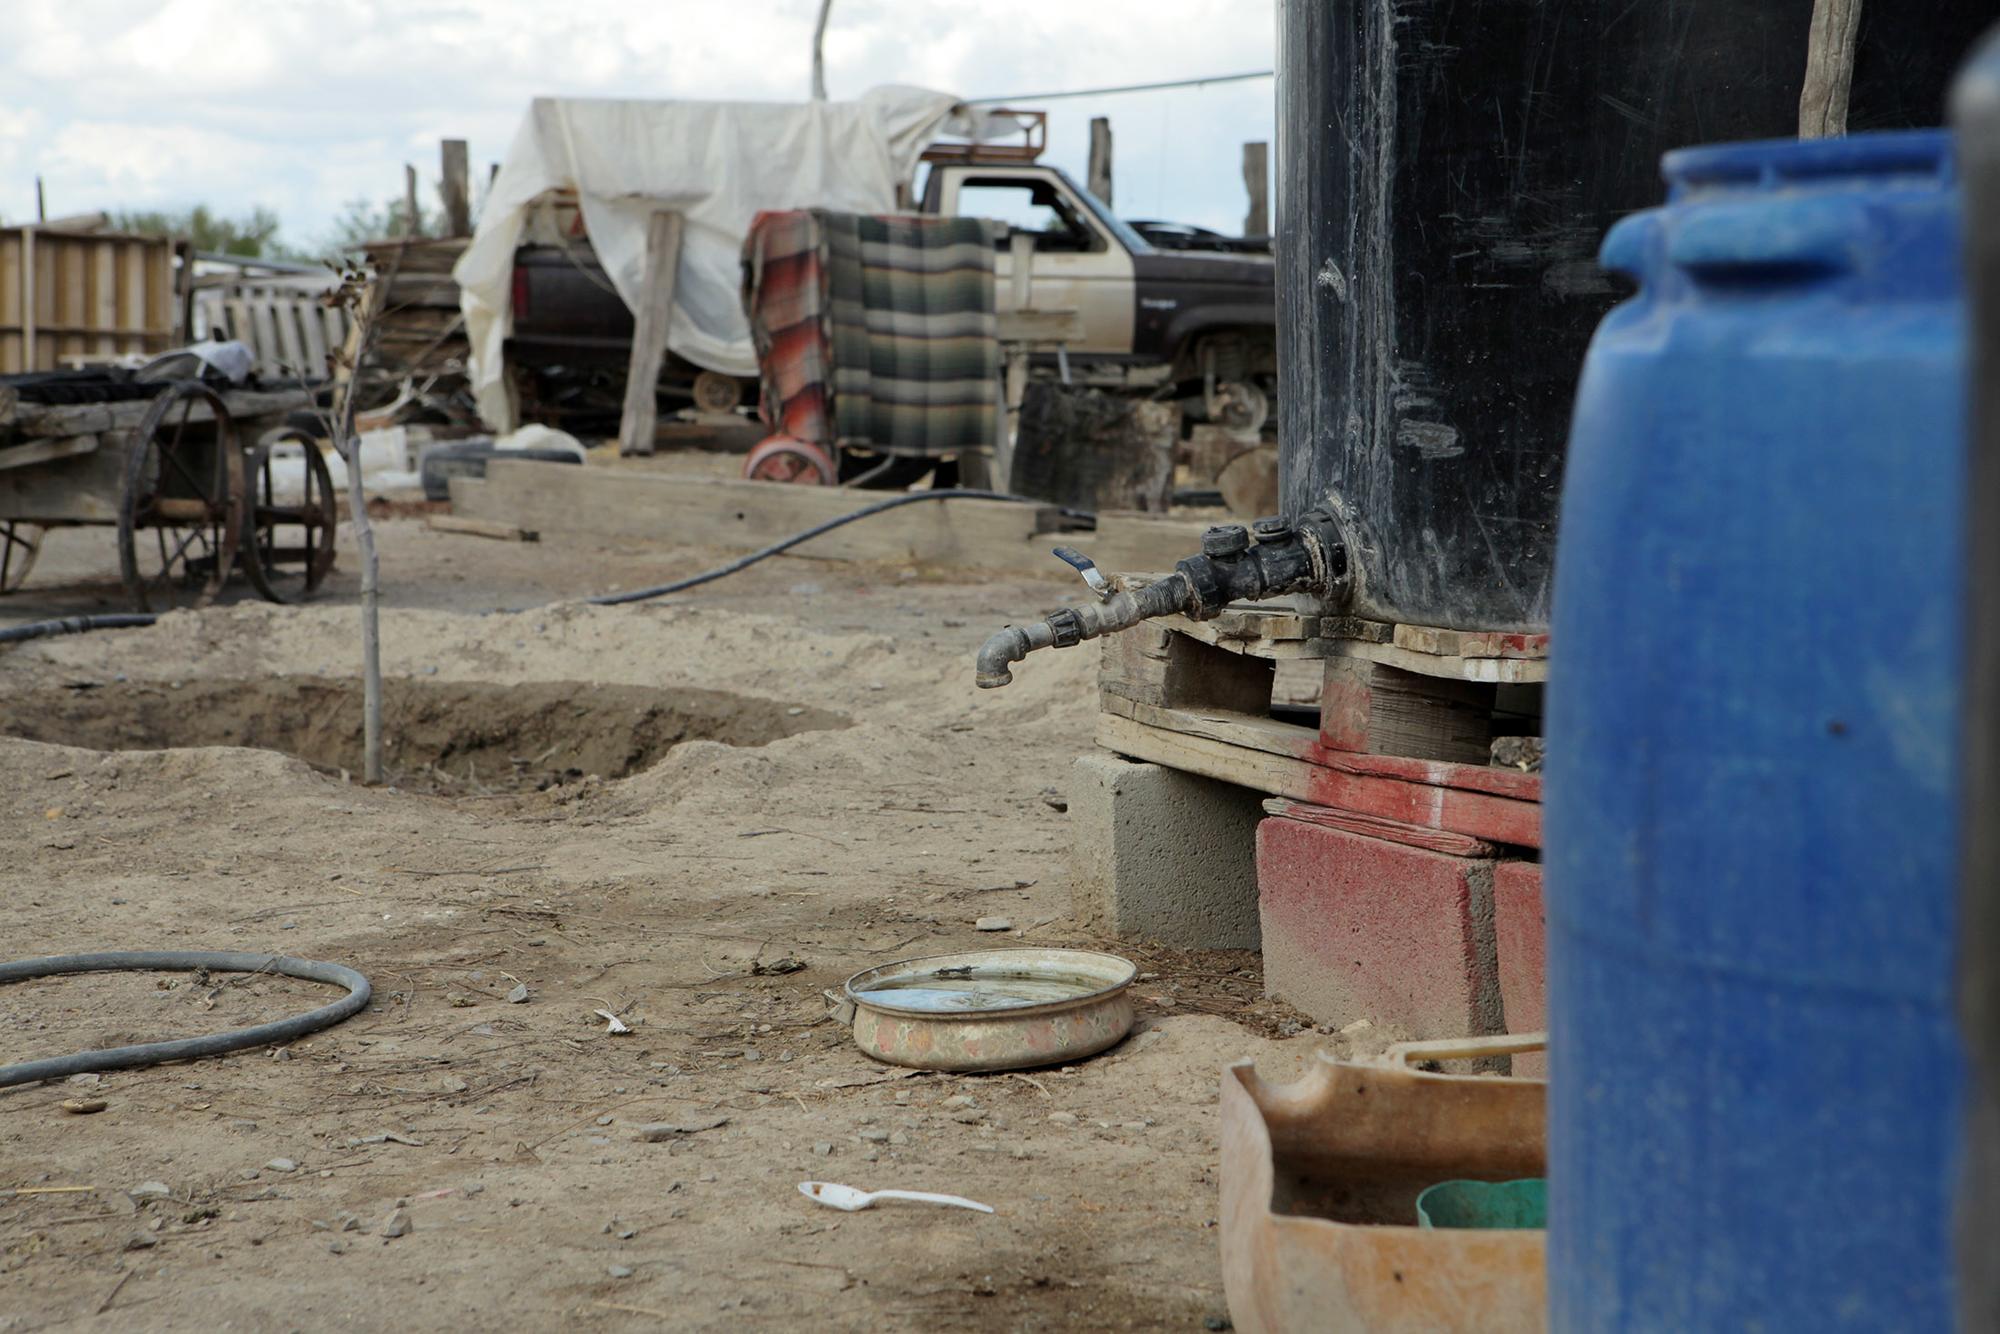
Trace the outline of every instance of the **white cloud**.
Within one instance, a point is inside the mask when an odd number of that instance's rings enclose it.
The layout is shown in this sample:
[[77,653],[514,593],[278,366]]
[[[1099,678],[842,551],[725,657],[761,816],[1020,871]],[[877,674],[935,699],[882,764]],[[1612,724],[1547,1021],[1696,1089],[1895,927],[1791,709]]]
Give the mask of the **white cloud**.
[[[476,170],[502,155],[533,95],[795,99],[807,95],[815,0],[353,0],[7,0],[9,41],[0,52],[0,215],[20,217],[33,209],[33,175],[46,174],[55,210],[203,202],[234,211],[261,203],[277,209],[296,242],[318,237],[347,198],[396,196],[406,159],[433,178],[438,137],[469,138]],[[1271,67],[1275,43],[1270,0],[835,0],[827,43],[829,90],[838,98],[880,83],[914,83],[974,96],[1140,82]],[[1119,210],[1234,228],[1244,209],[1238,166],[1241,141],[1271,135],[1271,85],[1265,81],[1197,91],[1051,103],[1053,158],[1081,175],[1090,115],[1111,115],[1116,137]]]

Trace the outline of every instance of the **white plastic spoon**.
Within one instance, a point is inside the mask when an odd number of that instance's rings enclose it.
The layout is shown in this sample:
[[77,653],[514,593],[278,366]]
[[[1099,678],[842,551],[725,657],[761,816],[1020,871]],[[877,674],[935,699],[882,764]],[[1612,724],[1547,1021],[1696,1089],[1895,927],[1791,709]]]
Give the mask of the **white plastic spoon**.
[[883,1200],[900,1200],[933,1204],[990,1213],[995,1212],[991,1206],[961,1197],[945,1194],[899,1190],[863,1191],[850,1186],[827,1182],[808,1181],[799,1183],[799,1189],[806,1197],[824,1205],[849,1212],[864,1210]]

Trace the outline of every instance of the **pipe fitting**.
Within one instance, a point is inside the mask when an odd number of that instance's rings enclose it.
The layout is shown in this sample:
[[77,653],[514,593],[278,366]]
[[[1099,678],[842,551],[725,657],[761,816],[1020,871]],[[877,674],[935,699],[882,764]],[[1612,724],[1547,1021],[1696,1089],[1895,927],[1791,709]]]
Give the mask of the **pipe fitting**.
[[[1011,666],[1039,648],[1071,646],[1164,615],[1181,614],[1196,620],[1212,619],[1232,602],[1263,599],[1303,589],[1316,590],[1324,600],[1333,601],[1345,584],[1346,550],[1333,514],[1315,508],[1293,524],[1261,522],[1255,545],[1241,526],[1212,530],[1202,553],[1179,561],[1173,574],[1140,590],[1103,594],[1101,604],[1061,608],[1034,625],[1004,628],[991,636],[977,653],[975,683],[985,690],[1011,683]],[[1087,559],[1065,549],[1057,553],[1081,570],[1088,565]]]

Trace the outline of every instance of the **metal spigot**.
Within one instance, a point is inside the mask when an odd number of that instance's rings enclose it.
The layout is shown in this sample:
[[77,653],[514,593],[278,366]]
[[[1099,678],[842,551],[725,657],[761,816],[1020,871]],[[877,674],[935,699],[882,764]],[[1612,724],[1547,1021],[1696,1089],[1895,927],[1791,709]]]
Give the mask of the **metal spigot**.
[[1100,601],[1107,600],[1113,593],[1112,587],[1091,558],[1071,547],[1059,546],[1053,549],[1054,555],[1077,570],[1087,585]]
[[981,688],[998,688],[1011,682],[1011,666],[1037,649],[1069,647],[1156,617],[1177,614],[1200,620],[1215,617],[1232,601],[1261,599],[1303,589],[1332,600],[1346,581],[1346,547],[1334,514],[1317,508],[1301,516],[1295,525],[1276,520],[1259,521],[1257,542],[1242,525],[1217,525],[1204,534],[1202,554],[1178,561],[1172,574],[1139,590],[1113,588],[1088,557],[1067,548],[1057,548],[1055,554],[1078,570],[1099,598],[1099,605],[1061,608],[1033,625],[1006,627],[989,637],[976,656],[975,683]]

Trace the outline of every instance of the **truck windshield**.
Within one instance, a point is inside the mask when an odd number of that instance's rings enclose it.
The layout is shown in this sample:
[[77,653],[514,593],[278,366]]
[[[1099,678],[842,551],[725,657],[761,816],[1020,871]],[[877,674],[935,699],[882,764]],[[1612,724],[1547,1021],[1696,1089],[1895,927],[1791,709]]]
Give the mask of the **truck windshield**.
[[1064,182],[1082,204],[1091,212],[1098,222],[1112,232],[1122,246],[1132,253],[1150,253],[1155,249],[1143,236],[1114,214],[1110,207],[1064,173],[1058,171]]

